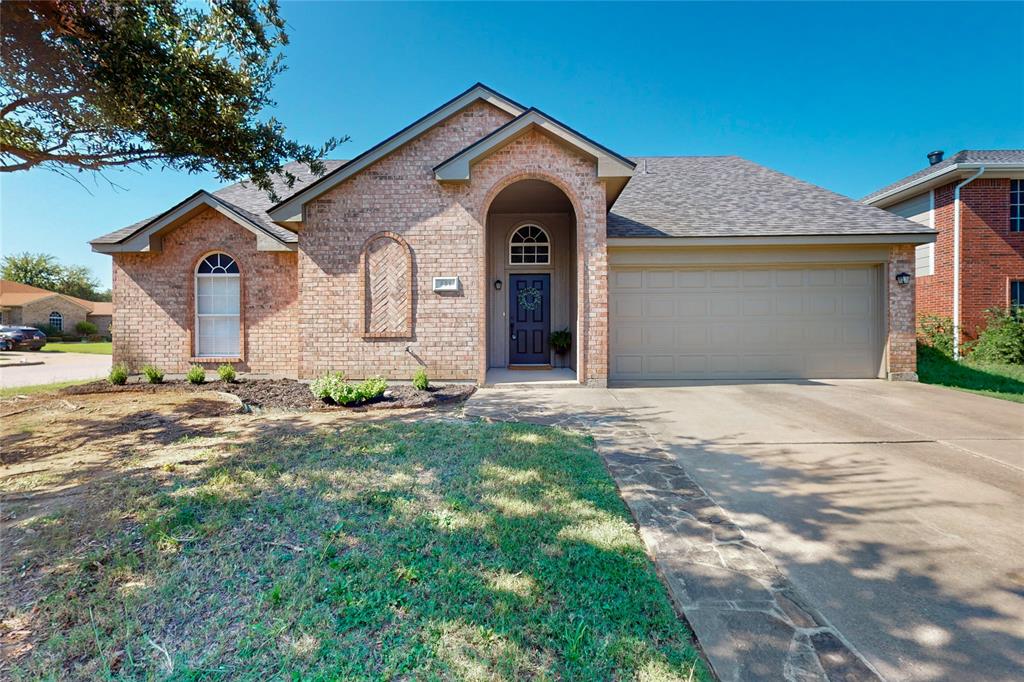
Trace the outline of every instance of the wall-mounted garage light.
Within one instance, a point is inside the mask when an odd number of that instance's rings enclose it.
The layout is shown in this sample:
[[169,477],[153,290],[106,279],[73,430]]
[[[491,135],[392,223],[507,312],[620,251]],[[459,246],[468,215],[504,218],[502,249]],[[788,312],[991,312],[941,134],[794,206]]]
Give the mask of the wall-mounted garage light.
[[500,291],[502,288],[502,282],[500,279],[496,279],[493,285],[495,290]]
[[911,279],[911,275],[906,272],[900,272],[894,277],[899,285],[904,286],[908,285]]

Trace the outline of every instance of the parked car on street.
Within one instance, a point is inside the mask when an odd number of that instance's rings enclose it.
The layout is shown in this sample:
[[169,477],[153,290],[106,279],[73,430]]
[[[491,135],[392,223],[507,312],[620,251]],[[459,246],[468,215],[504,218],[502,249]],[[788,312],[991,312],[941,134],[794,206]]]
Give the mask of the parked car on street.
[[0,329],[0,337],[8,340],[13,350],[23,350],[38,351],[46,344],[47,338],[45,334],[38,329],[32,327],[16,326],[2,326]]

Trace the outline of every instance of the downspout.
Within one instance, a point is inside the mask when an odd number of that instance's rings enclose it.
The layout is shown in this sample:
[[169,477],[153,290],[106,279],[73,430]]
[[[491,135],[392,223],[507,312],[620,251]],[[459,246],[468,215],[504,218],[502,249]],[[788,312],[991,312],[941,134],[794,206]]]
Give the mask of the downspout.
[[960,195],[961,189],[981,176],[986,170],[983,164],[974,175],[955,186],[954,195],[954,243],[953,266],[953,360],[960,360],[960,284],[961,218],[961,202]]

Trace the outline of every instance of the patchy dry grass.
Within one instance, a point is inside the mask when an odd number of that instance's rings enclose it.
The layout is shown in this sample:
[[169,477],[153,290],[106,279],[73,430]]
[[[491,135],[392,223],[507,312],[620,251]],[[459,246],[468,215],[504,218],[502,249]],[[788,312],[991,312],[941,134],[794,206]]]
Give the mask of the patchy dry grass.
[[[685,625],[678,620],[609,477],[585,436],[556,429],[444,419],[274,419],[195,412],[175,403],[164,422],[149,422],[126,458],[103,463],[118,473],[89,483],[73,505],[39,508],[30,499],[8,506],[2,583],[4,657],[0,677],[235,679],[706,679]],[[54,420],[37,416],[35,427],[16,422],[3,436],[18,439]],[[98,396],[66,417],[85,420],[81,412],[124,397]]]

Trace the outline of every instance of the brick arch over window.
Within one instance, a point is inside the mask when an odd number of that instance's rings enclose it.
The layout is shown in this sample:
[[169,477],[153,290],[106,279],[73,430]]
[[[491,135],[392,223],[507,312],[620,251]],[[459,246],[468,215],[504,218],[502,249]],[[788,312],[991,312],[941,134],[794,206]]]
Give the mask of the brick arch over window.
[[366,239],[361,254],[361,267],[363,275],[363,336],[369,338],[411,338],[413,323],[413,260],[411,248],[401,236],[392,232],[379,232]]

